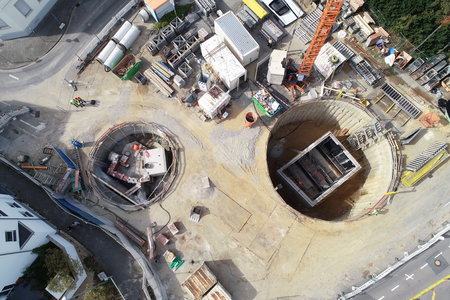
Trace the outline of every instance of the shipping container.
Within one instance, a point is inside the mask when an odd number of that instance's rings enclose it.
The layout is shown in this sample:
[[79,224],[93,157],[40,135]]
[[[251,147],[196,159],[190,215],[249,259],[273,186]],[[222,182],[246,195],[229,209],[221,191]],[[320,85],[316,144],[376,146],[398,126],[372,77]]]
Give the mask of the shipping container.
[[266,10],[255,0],[243,0],[244,4],[252,10],[259,19],[261,19],[265,18],[268,14]]
[[260,47],[259,45],[242,24],[233,12],[229,11],[214,21],[214,25],[215,33],[221,37],[229,48],[242,64],[244,66],[254,61],[259,57]]

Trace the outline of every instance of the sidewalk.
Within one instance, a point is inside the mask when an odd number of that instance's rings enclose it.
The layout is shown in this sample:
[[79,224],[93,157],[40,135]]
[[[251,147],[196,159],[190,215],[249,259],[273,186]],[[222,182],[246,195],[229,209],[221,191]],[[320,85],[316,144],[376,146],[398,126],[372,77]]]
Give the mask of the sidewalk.
[[[146,299],[142,289],[142,273],[140,269],[136,264],[132,256],[122,247],[100,229],[91,225],[83,224],[71,230],[68,234],[78,241],[91,252],[103,267],[106,274],[113,277],[126,299]],[[52,201],[42,189],[38,187],[23,176],[10,169],[3,164],[0,164],[0,182],[2,187],[15,193],[18,200],[27,204],[54,225],[60,229],[64,230],[77,219],[67,214]]]
[[[33,31],[30,36],[2,41],[0,43],[0,69],[7,70],[20,68],[37,61],[54,47],[61,39],[67,28],[72,13],[77,3],[84,2],[75,0],[67,0],[63,1],[58,1],[39,24]],[[60,30],[61,23],[66,25]]]

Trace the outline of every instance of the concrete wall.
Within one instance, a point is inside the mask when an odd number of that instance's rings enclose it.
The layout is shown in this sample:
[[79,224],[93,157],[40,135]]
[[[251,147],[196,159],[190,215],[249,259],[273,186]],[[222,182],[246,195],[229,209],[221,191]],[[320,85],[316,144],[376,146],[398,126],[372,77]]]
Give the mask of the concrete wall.
[[[374,119],[371,115],[357,106],[343,101],[331,100],[312,100],[292,107],[279,118],[271,132],[275,132],[280,128],[290,123],[300,121],[309,121],[313,120],[318,126],[329,126],[331,131],[348,128],[350,134],[369,124]],[[352,218],[364,213],[377,203],[384,193],[388,192],[393,178],[393,165],[395,152],[388,140],[383,137],[380,142],[362,151],[363,155],[363,160],[359,162],[362,168],[361,172],[365,172],[369,175],[360,190],[360,194],[352,209],[346,218]]]
[[[30,34],[33,30],[47,14],[57,1],[58,0],[0,0],[0,19],[4,21],[9,27],[9,28],[0,29],[0,38],[4,40],[26,36]],[[24,16],[14,5],[19,1],[24,2],[29,6],[31,10],[27,16]]]

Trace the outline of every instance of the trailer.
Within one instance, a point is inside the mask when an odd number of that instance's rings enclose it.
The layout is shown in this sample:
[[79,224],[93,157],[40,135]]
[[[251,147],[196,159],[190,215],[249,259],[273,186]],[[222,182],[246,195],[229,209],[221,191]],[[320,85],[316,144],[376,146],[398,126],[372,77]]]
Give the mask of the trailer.
[[138,72],[142,62],[141,60],[133,55],[127,55],[122,59],[112,71],[116,76],[122,80],[131,80],[137,72]]

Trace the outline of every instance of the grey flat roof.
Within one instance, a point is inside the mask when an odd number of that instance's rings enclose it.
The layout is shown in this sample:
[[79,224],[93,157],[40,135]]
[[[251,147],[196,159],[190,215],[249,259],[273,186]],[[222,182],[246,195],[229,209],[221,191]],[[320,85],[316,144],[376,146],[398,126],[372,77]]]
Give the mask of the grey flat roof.
[[217,23],[226,35],[239,51],[243,54],[249,53],[259,46],[259,45],[250,34],[238,19],[235,14],[231,10],[218,18],[213,22]]

